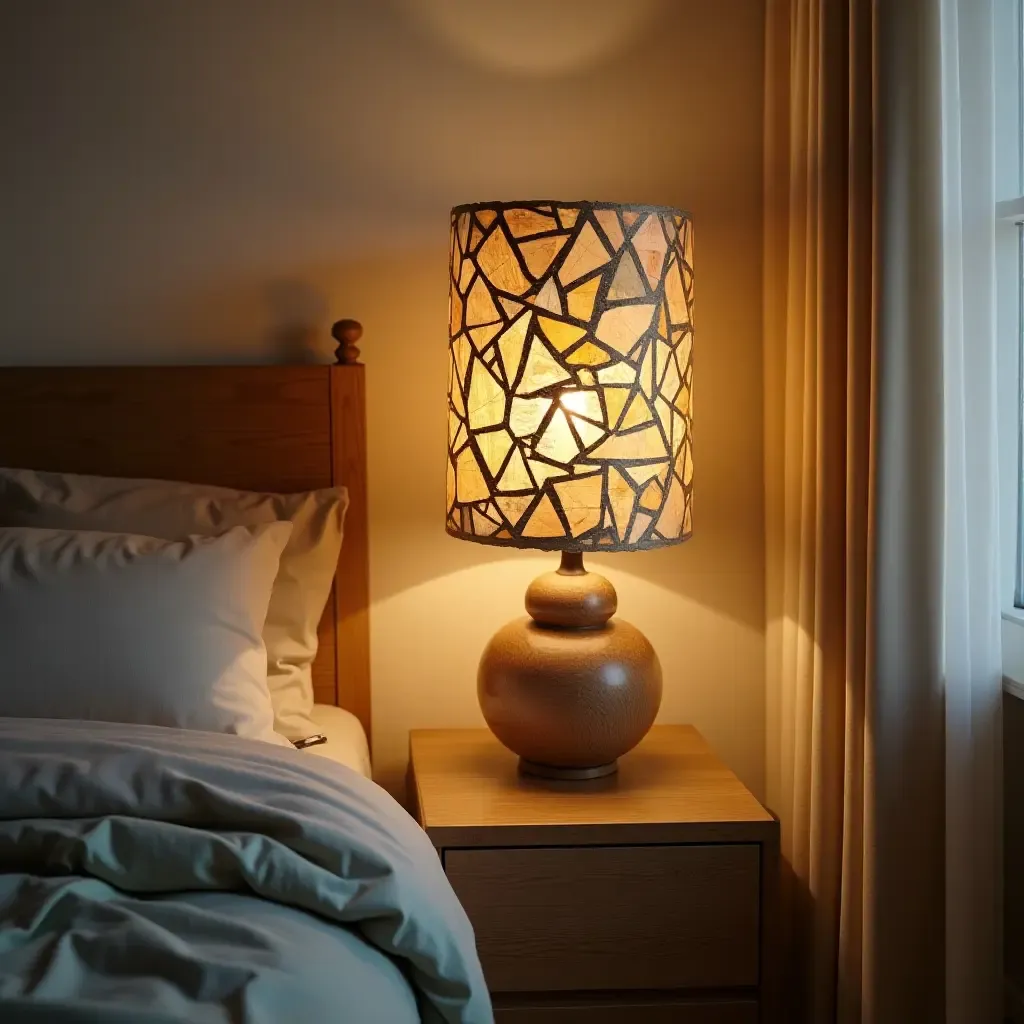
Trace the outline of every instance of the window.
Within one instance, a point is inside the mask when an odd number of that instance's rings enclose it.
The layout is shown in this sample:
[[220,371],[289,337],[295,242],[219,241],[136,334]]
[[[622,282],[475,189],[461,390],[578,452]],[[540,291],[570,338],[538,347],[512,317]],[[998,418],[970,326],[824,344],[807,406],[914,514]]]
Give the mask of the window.
[[996,109],[996,164],[997,326],[1000,336],[1000,479],[1015,482],[1001,497],[1001,532],[1004,555],[1004,621],[1003,626],[1004,672],[1007,688],[1024,698],[1024,0],[997,0],[995,41]]

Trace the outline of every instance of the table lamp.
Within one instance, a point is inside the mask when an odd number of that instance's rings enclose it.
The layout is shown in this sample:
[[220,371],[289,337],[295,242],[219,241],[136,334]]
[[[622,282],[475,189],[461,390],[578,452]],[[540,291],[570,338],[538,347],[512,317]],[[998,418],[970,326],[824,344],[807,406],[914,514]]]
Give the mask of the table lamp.
[[616,759],[636,745],[651,727],[661,701],[661,668],[652,646],[638,629],[616,617],[617,594],[608,580],[583,568],[583,553],[644,550],[679,543],[691,533],[692,476],[691,427],[693,306],[692,225],[688,215],[672,208],[597,202],[480,202],[456,207],[451,212],[449,413],[446,530],[451,536],[484,544],[560,551],[560,567],[533,580],[525,593],[528,616],[505,625],[486,646],[479,668],[478,691],[484,718],[497,738],[520,757],[520,771],[553,779],[589,779],[616,771]]

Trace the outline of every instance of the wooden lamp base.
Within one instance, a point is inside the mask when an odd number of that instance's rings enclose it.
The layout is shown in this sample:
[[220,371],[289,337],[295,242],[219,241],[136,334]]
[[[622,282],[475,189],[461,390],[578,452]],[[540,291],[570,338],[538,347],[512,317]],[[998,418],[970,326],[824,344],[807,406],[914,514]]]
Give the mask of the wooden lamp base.
[[660,705],[662,687],[661,668],[653,648],[641,632],[625,621],[612,619],[618,605],[615,590],[607,579],[584,569],[582,553],[563,552],[559,569],[536,578],[526,592],[526,609],[530,615],[507,624],[491,639],[483,654],[478,673],[478,694],[485,719],[498,740],[519,756],[522,773],[578,782],[610,774],[616,770],[616,759],[634,747],[651,728]]

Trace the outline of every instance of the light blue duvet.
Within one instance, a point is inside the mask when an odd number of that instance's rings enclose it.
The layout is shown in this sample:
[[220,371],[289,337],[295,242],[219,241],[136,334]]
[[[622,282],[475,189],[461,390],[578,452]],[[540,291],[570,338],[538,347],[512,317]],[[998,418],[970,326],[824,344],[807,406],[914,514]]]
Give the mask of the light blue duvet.
[[330,760],[238,738],[152,727],[0,718],[0,1021],[4,1024],[148,1024],[245,1022],[249,1024],[411,1024],[415,1021],[488,1024],[493,1018],[470,926],[425,835],[381,788]]

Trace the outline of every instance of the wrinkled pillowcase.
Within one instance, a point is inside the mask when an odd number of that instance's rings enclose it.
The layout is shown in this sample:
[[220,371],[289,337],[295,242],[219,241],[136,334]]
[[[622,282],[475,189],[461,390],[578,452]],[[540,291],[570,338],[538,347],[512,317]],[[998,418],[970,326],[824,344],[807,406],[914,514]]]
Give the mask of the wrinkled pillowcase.
[[279,560],[291,533],[291,524],[281,523],[250,529],[234,528],[217,537],[168,541],[135,535],[0,527],[0,717],[77,719],[156,725],[232,734],[282,744],[289,742],[274,732],[262,631]]
[[344,487],[284,495],[271,494],[169,481],[117,478],[0,468],[0,525],[124,532],[169,539],[193,535],[215,535],[229,528],[289,520],[294,529],[282,556],[263,634],[268,656],[267,679],[275,710],[275,730],[294,741],[319,731],[310,717],[314,701],[311,669],[318,647],[317,629],[331,590],[339,558],[348,493]]

